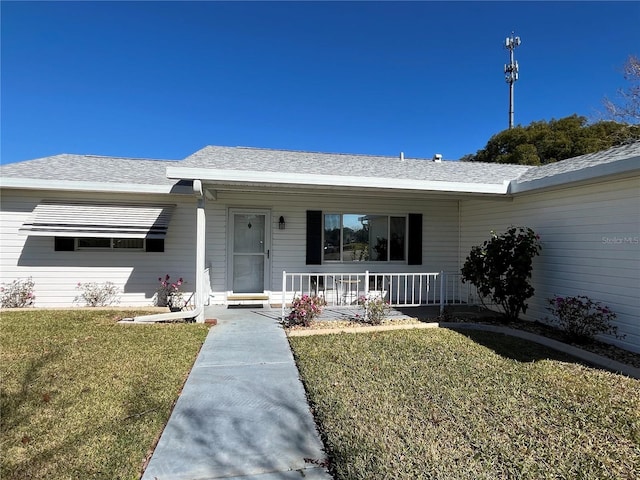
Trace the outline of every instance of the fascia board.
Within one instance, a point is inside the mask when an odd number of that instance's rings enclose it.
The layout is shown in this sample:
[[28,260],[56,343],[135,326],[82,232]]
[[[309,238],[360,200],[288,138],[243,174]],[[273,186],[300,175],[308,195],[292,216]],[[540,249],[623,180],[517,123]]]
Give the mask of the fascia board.
[[89,182],[32,179],[4,177],[0,179],[0,188],[69,191],[113,193],[144,193],[167,194],[193,194],[191,186],[161,185],[137,184],[117,183]]
[[198,180],[228,184],[254,183],[261,185],[274,185],[286,187],[358,188],[413,191],[423,191],[490,194],[507,194],[509,185],[508,181],[498,184],[451,182],[356,176],[312,175],[307,176],[297,173],[264,172],[199,168],[177,167],[167,167],[167,177],[173,179],[181,179]]
[[636,173],[640,172],[640,157],[633,157],[617,161],[593,166],[574,171],[556,174],[551,176],[528,181],[522,182],[516,180],[511,182],[509,193],[516,194],[537,190],[556,187],[573,183],[590,181],[602,179],[606,177]]

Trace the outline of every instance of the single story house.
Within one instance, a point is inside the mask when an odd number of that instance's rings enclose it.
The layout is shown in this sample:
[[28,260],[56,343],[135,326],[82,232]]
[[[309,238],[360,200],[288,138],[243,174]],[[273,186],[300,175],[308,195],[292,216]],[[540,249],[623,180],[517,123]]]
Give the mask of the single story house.
[[343,301],[354,276],[357,289],[374,290],[400,304],[440,303],[462,298],[446,283],[458,273],[471,247],[514,225],[532,227],[540,236],[544,251],[534,262],[533,281],[536,291],[525,318],[543,319],[548,315],[546,298],[556,295],[586,295],[614,309],[621,339],[610,337],[604,339],[632,351],[640,351],[640,142],[539,167],[445,161],[438,154],[432,159],[304,152],[237,147],[208,146],[179,161],[64,154],[0,166],[1,219],[0,248],[0,283],[31,277],[34,281],[37,307],[72,306],[79,282],[114,282],[121,290],[121,305],[150,306],[161,276],[182,277],[197,306],[259,300],[280,304],[307,290],[332,295],[340,290]]

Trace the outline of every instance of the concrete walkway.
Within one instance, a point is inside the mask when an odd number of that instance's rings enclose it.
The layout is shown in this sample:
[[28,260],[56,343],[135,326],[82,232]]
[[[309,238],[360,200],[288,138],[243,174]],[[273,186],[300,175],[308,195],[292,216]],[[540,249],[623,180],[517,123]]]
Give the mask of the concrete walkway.
[[200,480],[224,478],[261,480],[292,479],[331,479],[322,464],[326,459],[284,331],[267,309],[225,309],[221,307],[207,307],[206,318],[216,318],[219,324],[211,329],[144,474],[141,480]]

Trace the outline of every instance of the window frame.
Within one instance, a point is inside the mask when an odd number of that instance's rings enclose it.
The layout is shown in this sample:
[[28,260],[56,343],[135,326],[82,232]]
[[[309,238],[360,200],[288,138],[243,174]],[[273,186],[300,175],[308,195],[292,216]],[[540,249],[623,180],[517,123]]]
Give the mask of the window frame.
[[[115,237],[54,237],[54,251],[67,251],[90,252],[135,252],[164,253],[164,239],[131,238]],[[82,239],[100,239],[109,240],[109,246],[80,246],[79,244]],[[134,247],[116,246],[116,242],[120,240],[142,240],[142,245]],[[68,239],[73,240],[73,248],[65,248],[71,246],[71,241],[66,246],[63,241],[57,239]],[[161,247],[155,244],[156,240],[162,240]],[[153,240],[153,246],[149,250],[150,244],[146,240]]]
[[[321,260],[322,264],[368,264],[372,265],[389,264],[408,264],[409,250],[409,214],[371,213],[354,213],[346,212],[329,211],[327,212],[322,212],[321,239]],[[386,217],[386,241],[387,245],[386,252],[386,259],[356,261],[344,261],[344,217],[347,215],[356,215],[360,217]],[[340,216],[339,242],[338,259],[325,259],[325,251],[326,246],[325,239],[326,227],[325,223],[326,217],[331,215]],[[403,260],[391,260],[391,218],[402,218],[404,222]],[[368,249],[372,248],[371,244],[368,244]]]

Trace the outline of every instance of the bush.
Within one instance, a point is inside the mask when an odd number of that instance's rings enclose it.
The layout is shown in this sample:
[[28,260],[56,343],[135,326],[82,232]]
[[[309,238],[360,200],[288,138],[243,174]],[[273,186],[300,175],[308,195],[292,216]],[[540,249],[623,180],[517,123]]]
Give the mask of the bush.
[[[378,296],[361,296],[358,300],[358,304],[364,308],[365,314],[363,320],[374,325],[380,325],[390,309],[390,304]],[[357,316],[357,320],[361,318]]]
[[616,314],[610,310],[607,306],[603,306],[600,302],[595,302],[586,296],[578,296],[564,297],[557,296],[548,299],[549,306],[547,308],[556,318],[556,322],[560,328],[577,339],[593,339],[596,334],[603,333],[612,334],[617,336],[617,326],[610,324],[616,318]]
[[8,285],[4,284],[0,288],[0,306],[7,308],[19,308],[33,305],[35,300],[34,287],[34,283],[31,277],[27,279],[21,279],[15,280]]
[[82,292],[74,298],[74,303],[79,303],[83,301],[85,305],[90,307],[107,306],[119,303],[119,290],[116,285],[111,282],[106,282],[103,284],[99,284],[95,282],[83,283],[78,282],[76,289]]
[[512,227],[499,237],[494,231],[490,240],[484,242],[482,246],[473,246],[461,270],[463,283],[468,282],[472,283],[483,297],[488,297],[496,304],[502,307],[507,320],[517,320],[521,312],[525,313],[528,307],[526,300],[534,295],[534,289],[530,282],[533,257],[539,255],[541,248],[539,237],[532,229],[523,227]]
[[302,325],[307,327],[310,326],[312,321],[322,312],[322,307],[327,304],[323,297],[311,296],[305,294],[301,297],[296,297],[293,302],[291,311],[286,320],[292,325]]

